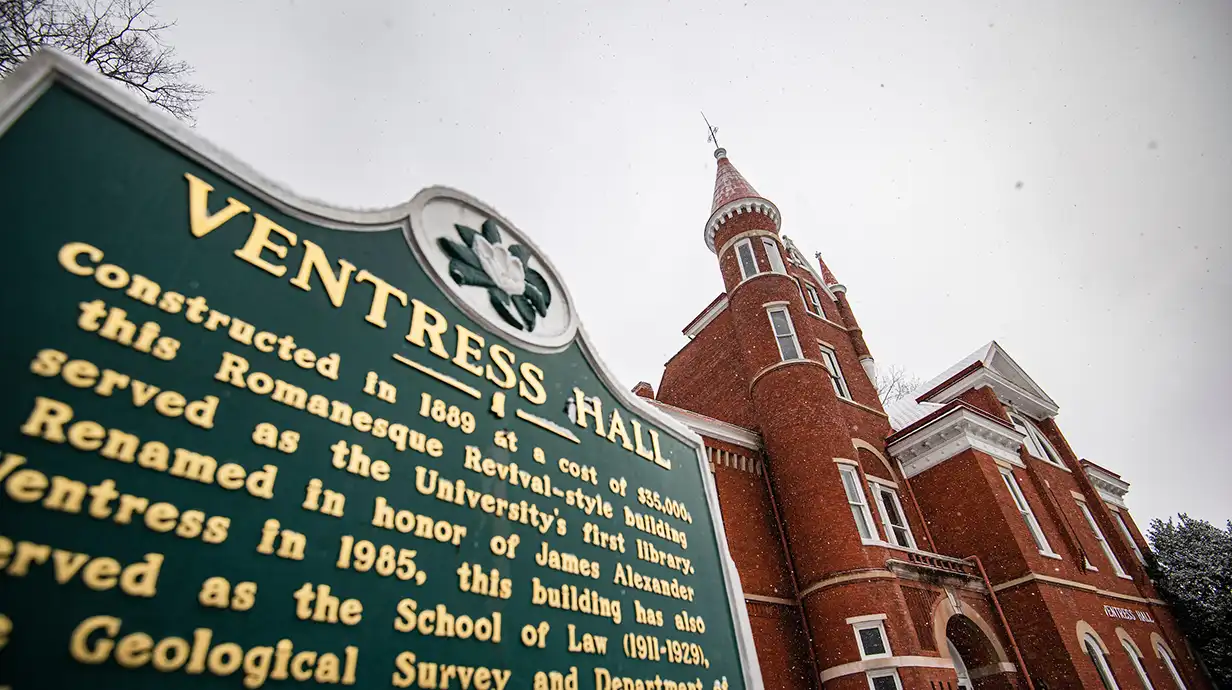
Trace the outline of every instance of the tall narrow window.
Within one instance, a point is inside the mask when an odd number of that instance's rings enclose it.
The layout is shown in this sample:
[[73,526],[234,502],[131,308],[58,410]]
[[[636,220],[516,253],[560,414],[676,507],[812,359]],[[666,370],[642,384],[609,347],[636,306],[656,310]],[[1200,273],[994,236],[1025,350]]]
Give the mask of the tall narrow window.
[[1135,646],[1125,639],[1122,639],[1122,645],[1129,656],[1142,685],[1144,690],[1154,690],[1153,685],[1150,680],[1143,665],[1142,660]]
[[1084,636],[1083,643],[1084,648],[1092,662],[1095,666],[1103,684],[1106,690],[1119,690],[1118,686],[1105,659],[1102,651],[1099,646],[1097,641],[1089,634]]
[[1135,540],[1129,528],[1122,515],[1119,511],[1112,511],[1115,520],[1122,534],[1126,541],[1130,546],[1138,560],[1145,565],[1146,560],[1139,546]]
[[839,365],[835,351],[823,344],[820,348],[823,362],[828,370],[836,396],[847,400],[851,400],[851,396]]
[[812,314],[820,317],[824,317],[824,313],[818,292],[812,285],[806,282],[801,282],[802,294],[807,310]]
[[771,270],[776,273],[785,274],[786,270],[779,248],[778,244],[773,238],[763,237],[762,240]]
[[1078,501],[1078,504],[1087,522],[1097,539],[1104,553],[1112,565],[1115,572],[1119,577],[1129,579],[1129,576],[1110,547],[1105,537],[1095,521],[1092,514],[1085,502]]
[[896,491],[891,487],[873,482],[871,487],[876,499],[884,530],[890,542],[902,547],[915,549],[916,546]]
[[1168,670],[1178,690],[1186,690],[1186,687],[1180,675],[1168,650],[1158,643],[1156,643],[1155,651],[1161,659]]
[[1034,423],[1012,412],[1010,417],[1016,429],[1025,436],[1025,444],[1030,455],[1058,466],[1064,466],[1058,454]]
[[781,356],[783,361],[801,359],[801,353],[792,322],[787,309],[782,307],[768,309],[768,314]]
[[878,536],[873,526],[872,517],[860,484],[858,472],[854,466],[844,464],[840,464],[838,468],[853,517],[862,540],[871,541],[878,541]]
[[1018,509],[1022,515],[1037,546],[1040,553],[1052,557],[1057,557],[1056,553],[1052,550],[1040,526],[1011,471],[1007,469],[1001,469],[1001,475]]
[[747,279],[759,273],[759,271],[751,240],[746,239],[737,243],[735,247],[740,268],[742,279]]

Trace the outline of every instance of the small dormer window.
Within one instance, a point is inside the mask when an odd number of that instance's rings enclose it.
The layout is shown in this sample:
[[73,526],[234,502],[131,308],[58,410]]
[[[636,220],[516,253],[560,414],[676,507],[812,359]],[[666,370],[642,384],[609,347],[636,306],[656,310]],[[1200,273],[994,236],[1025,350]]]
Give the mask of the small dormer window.
[[1025,436],[1025,444],[1030,455],[1058,466],[1063,466],[1060,456],[1033,422],[1016,413],[1010,413],[1010,417],[1016,429]]

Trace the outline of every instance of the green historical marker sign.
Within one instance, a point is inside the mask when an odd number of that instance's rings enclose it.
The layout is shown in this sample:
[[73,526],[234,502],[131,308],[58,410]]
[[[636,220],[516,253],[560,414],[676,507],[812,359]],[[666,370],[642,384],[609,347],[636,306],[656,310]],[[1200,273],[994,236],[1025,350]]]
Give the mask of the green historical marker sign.
[[0,439],[0,685],[15,688],[251,688],[293,683],[405,688],[643,690],[760,687],[748,624],[698,437],[617,387],[582,335],[570,296],[547,258],[514,226],[477,200],[445,188],[426,189],[406,205],[379,212],[342,211],[293,197],[59,54],[42,53],[0,85],[0,206],[6,240]]

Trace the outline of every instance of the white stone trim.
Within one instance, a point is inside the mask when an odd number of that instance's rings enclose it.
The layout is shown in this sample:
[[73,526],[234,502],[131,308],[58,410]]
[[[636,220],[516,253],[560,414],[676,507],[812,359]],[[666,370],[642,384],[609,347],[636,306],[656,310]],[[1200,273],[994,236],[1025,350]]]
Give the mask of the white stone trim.
[[788,307],[790,305],[789,301],[783,300],[776,300],[778,301],[773,301],[762,304],[762,308],[779,307],[777,306]]
[[1103,500],[1117,507],[1126,507],[1124,498],[1129,488],[1130,484],[1100,468],[1084,465],[1085,472]]
[[820,680],[824,683],[839,677],[882,669],[917,667],[922,668],[954,668],[953,664],[948,658],[921,656],[894,656],[890,657],[865,660],[837,665],[823,670],[820,674]]
[[867,480],[871,483],[876,483],[896,490],[899,488],[897,482],[870,475],[866,473]]
[[762,448],[762,439],[757,432],[710,417],[651,399],[643,399],[696,434],[757,451]]
[[798,605],[797,601],[790,599],[745,593],[745,600],[749,602],[770,604],[774,604],[794,606]]
[[835,463],[851,465],[852,466],[859,467],[859,463],[855,460],[843,458],[832,458]]
[[1018,669],[1014,663],[1010,662],[998,662],[980,667],[976,669],[968,669],[968,677],[973,681],[981,679],[988,676],[1004,673],[1016,673]]
[[715,248],[714,241],[718,228],[734,217],[748,213],[756,213],[764,215],[772,220],[776,232],[781,228],[781,215],[776,205],[768,200],[760,197],[747,197],[730,201],[714,211],[707,222],[705,232],[705,240],[707,248],[714,252]]
[[727,296],[723,296],[687,328],[683,332],[684,335],[691,339],[697,336],[701,331],[718,317],[729,305],[729,301]]
[[980,367],[928,398],[928,401],[943,404],[953,400],[966,391],[986,387],[990,388],[1000,400],[1019,409],[1029,416],[1040,420],[1055,417],[1060,408],[1040,391],[1030,391],[1020,387],[986,365]]
[[1067,587],[1085,591],[1106,597],[1124,600],[1144,604],[1150,604],[1166,606],[1166,602],[1158,599],[1145,598],[1102,589],[1093,585],[1036,573],[1029,574],[993,586],[993,592],[999,592],[1032,582],[1038,582]]
[[877,614],[871,614],[852,617],[845,619],[845,622],[850,625],[866,622],[882,620],[887,620],[887,614],[881,613]]
[[956,408],[890,444],[886,450],[901,463],[905,476],[910,478],[968,449],[976,450],[1019,467],[1023,466],[1018,450],[1024,439],[1023,435],[1014,429],[990,420],[964,407]]

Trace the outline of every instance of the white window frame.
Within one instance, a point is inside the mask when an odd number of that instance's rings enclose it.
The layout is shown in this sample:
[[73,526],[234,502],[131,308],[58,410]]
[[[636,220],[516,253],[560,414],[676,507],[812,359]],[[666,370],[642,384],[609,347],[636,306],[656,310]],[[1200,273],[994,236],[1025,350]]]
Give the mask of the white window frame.
[[[790,361],[804,359],[803,353],[799,343],[789,311],[785,306],[775,306],[767,309],[767,315],[770,322],[772,333],[776,341],[780,355],[782,361]],[[781,312],[786,322],[788,332],[783,334],[778,333],[775,326],[773,315],[777,312]],[[788,357],[786,352],[784,352],[783,345],[780,338],[786,338],[789,337],[794,346],[796,355],[793,357]]]
[[786,275],[786,269],[780,249],[776,240],[769,237],[763,237],[762,242],[771,272]]
[[959,651],[947,635],[946,641],[951,660],[954,665],[958,679],[957,687],[961,690],[972,690],[973,686],[966,664]]
[[[873,482],[870,477],[870,485],[882,519],[882,524],[886,537],[886,541],[894,545],[912,549],[916,549],[917,545],[896,489],[892,486],[879,482]],[[906,533],[906,544],[899,543],[895,525],[891,523],[885,500],[886,495],[890,495],[895,510],[903,522],[902,528]]]
[[1103,684],[1110,690],[1119,690],[1119,687],[1102,650],[1099,643],[1090,633],[1086,633],[1083,637],[1082,643],[1087,656],[1097,666],[1097,672],[1101,677]]
[[[751,239],[748,238],[738,241],[733,248],[735,252],[736,259],[742,276],[742,280],[746,280],[762,272],[758,263]],[[752,272],[750,273],[743,260],[741,253],[741,249],[747,249],[748,257],[752,264]]]
[[[881,544],[874,520],[862,488],[857,466],[844,463],[836,463],[838,468],[848,502],[859,534],[863,543],[868,544]],[[868,537],[863,533],[868,532]],[[853,491],[856,495],[852,496]]]
[[1132,534],[1120,511],[1112,510],[1111,511],[1123,536],[1130,546],[1140,563],[1145,564],[1146,562],[1144,555]]
[[1064,468],[1064,464],[1060,458],[1060,455],[1034,423],[1033,421],[1016,412],[1010,412],[1010,417],[1016,429],[1024,434],[1026,448],[1031,456],[1049,463],[1055,466]]
[[1179,690],[1188,690],[1174,664],[1172,657],[1166,649],[1158,641],[1155,646],[1155,650],[1158,656],[1160,656],[1165,666],[1168,670],[1174,682]]
[[[857,622],[852,624],[852,628],[857,642],[857,645],[861,660],[879,659],[888,658],[893,655],[885,628],[884,619],[877,619]],[[885,652],[872,654],[867,654],[865,650],[863,641],[860,635],[861,631],[875,629],[879,632]]]
[[1124,579],[1132,579],[1125,570],[1108,543],[1102,531],[1098,526],[1087,504],[1083,501],[1076,501],[1088,524],[1097,539],[1102,550],[1110,562],[1117,577]]
[[1003,467],[1000,471],[1004,482],[1015,504],[1027,525],[1030,532],[1037,545],[1040,554],[1052,558],[1061,558],[1058,554],[1052,549],[1040,525],[1011,470]]
[[1141,656],[1135,646],[1129,640],[1121,639],[1122,646],[1128,654],[1142,685],[1144,690],[1154,690],[1153,685],[1143,665]]
[[830,377],[835,394],[840,398],[849,401],[853,400],[847,383],[840,367],[836,353],[834,349],[824,344],[819,343],[822,361],[830,375]]
[[877,690],[873,680],[878,678],[889,677],[893,677],[897,690],[902,690],[902,684],[897,669],[892,668],[867,671],[866,675],[870,690]]
[[825,319],[824,310],[821,304],[819,294],[814,286],[807,282],[800,281],[801,291],[801,295],[805,303],[806,309],[809,313]]

